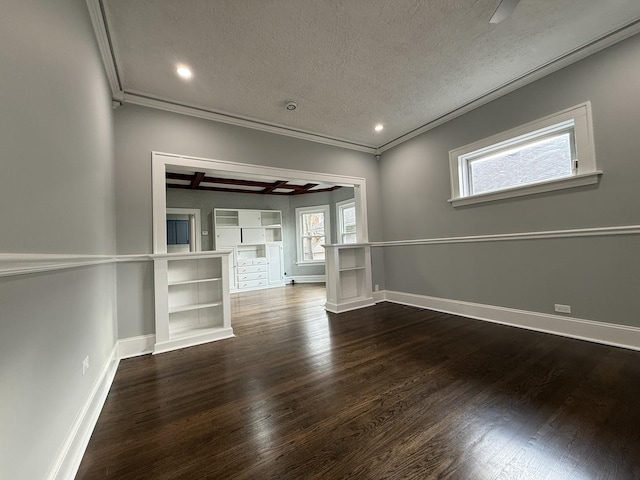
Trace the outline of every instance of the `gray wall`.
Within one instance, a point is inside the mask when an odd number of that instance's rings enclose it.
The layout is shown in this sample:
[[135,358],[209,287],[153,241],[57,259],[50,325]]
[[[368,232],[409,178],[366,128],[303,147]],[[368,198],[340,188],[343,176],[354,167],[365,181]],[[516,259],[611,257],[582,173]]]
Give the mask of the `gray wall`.
[[115,111],[116,194],[117,202],[117,246],[119,254],[152,252],[152,241],[151,152],[156,151],[221,160],[299,170],[352,176],[365,178],[367,182],[369,236],[373,240],[382,239],[382,225],[380,219],[381,203],[378,176],[378,165],[373,155],[240,127],[138,106],[126,104]]
[[[112,113],[110,97],[86,5],[84,0],[37,1],[5,0],[0,17],[0,105],[0,142],[3,152],[0,188],[1,253],[30,253],[109,254],[115,251],[114,173],[112,155]],[[42,479],[46,476],[115,343],[115,266],[105,265],[61,271],[0,278],[0,426],[0,479]],[[82,376],[82,361],[89,354],[91,368]]]
[[[640,175],[638,122],[640,109],[640,36],[636,36],[529,85],[385,152],[382,157],[380,173],[385,240],[397,240],[630,225],[639,224],[640,189],[636,186]],[[640,247],[636,236],[506,242],[487,244],[459,244],[411,247],[384,247],[386,289],[549,313],[553,313],[553,303],[571,304],[575,317],[640,327],[640,297],[638,293],[638,272],[640,268]],[[597,166],[605,172],[599,185],[454,209],[446,201],[451,197],[448,156],[450,150],[586,101],[592,102]]]
[[28,253],[115,253],[112,145],[112,111],[103,68],[99,57],[86,6],[82,0],[65,0],[59,2],[7,0],[3,2],[0,29],[2,73],[0,77],[0,143],[3,147],[2,174],[0,178],[0,188],[4,201],[0,202],[0,215],[4,226],[0,240],[0,251]]
[[[151,151],[155,151],[258,165],[366,178],[369,235],[371,240],[382,239],[382,225],[380,220],[381,204],[378,173],[378,164],[373,155],[235,126],[128,104],[115,110],[114,123],[116,175],[117,254],[152,253],[152,241]],[[120,337],[154,333],[153,312],[148,309],[150,302],[148,296],[153,289],[152,279],[144,272],[148,267],[141,264],[118,265],[118,320]],[[384,284],[383,257],[377,256],[374,265],[374,283]],[[312,275],[318,273],[312,266],[301,271],[300,275]],[[148,279],[141,285],[138,279]],[[296,269],[292,267],[293,274],[298,274]],[[146,316],[140,317],[142,311]]]

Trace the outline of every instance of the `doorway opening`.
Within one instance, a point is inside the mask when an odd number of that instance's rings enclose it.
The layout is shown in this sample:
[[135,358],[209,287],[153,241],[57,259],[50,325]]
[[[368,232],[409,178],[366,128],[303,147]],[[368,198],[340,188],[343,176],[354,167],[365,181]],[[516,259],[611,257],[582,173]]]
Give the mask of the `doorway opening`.
[[[272,185],[272,190],[289,185],[301,185],[310,189],[317,188],[323,192],[300,195],[289,195],[284,192],[273,196],[254,193],[226,193],[230,195],[254,198],[251,209],[268,217],[279,211],[281,216],[285,208],[276,208],[277,200],[266,201],[267,197],[278,200],[281,205],[284,198],[292,203],[287,220],[281,220],[280,261],[282,265],[282,280],[279,284],[325,281],[325,266],[323,261],[311,263],[300,260],[297,243],[300,236],[295,217],[297,205],[304,206],[314,197],[318,198],[339,192],[351,198],[355,216],[355,230],[349,239],[358,243],[368,243],[368,233],[366,207],[366,183],[364,178],[246,164],[167,153],[152,152],[153,221],[153,249],[155,254],[172,253],[178,248],[191,251],[229,250],[226,246],[221,247],[216,244],[216,210],[233,208],[241,211],[243,205],[216,205],[214,201],[203,200],[209,194],[221,194],[226,192],[203,192],[190,186],[206,178],[244,180],[248,182],[261,182]],[[271,282],[272,268],[259,265],[261,258],[258,240],[236,245],[230,258],[230,272],[239,272],[241,267],[255,277],[261,268],[267,271],[267,284],[254,288],[269,288],[279,283]],[[188,244],[178,247],[168,244],[167,220],[188,220],[189,234]],[[249,238],[249,234],[273,234],[277,227],[270,224],[244,229],[238,226],[239,235]],[[269,264],[269,258],[278,258],[276,244],[268,236],[264,243],[264,256]],[[245,283],[233,273],[228,276],[237,283],[232,284],[231,293],[253,287],[252,279]],[[336,226],[338,205],[346,199],[337,195],[329,213],[332,223]],[[191,182],[183,180],[184,188],[167,188],[168,177],[175,178],[192,179]],[[197,204],[174,201],[181,195],[200,196]],[[325,239],[325,243],[334,244],[343,242],[336,229],[333,236]]]
[[366,183],[364,178],[278,168],[179,155],[170,153],[152,152],[153,227],[153,253],[167,253],[167,228],[166,224],[167,206],[167,192],[166,183],[167,172],[189,172],[198,171],[216,177],[227,177],[253,179],[271,179],[275,178],[300,183],[315,183],[319,184],[353,188],[353,197],[355,205],[356,229],[356,238],[358,243],[368,243],[368,233],[366,209]]
[[201,232],[201,218],[200,209],[188,208],[174,208],[166,207],[167,234],[166,238],[167,246],[167,253],[197,252],[202,251]]

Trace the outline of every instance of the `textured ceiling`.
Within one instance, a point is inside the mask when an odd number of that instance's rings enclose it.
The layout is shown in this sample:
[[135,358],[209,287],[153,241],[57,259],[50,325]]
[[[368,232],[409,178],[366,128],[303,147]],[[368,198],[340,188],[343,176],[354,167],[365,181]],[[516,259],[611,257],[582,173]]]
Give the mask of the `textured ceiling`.
[[[640,18],[640,0],[522,0],[510,17],[498,25],[488,23],[500,0],[135,0],[104,0],[104,9],[121,86],[124,91],[304,131],[377,148],[412,131],[561,56]],[[186,82],[175,75],[175,65],[185,63],[193,69],[193,78]],[[299,108],[291,113],[284,108],[285,100],[296,99]],[[373,131],[375,122],[386,125],[381,134]]]

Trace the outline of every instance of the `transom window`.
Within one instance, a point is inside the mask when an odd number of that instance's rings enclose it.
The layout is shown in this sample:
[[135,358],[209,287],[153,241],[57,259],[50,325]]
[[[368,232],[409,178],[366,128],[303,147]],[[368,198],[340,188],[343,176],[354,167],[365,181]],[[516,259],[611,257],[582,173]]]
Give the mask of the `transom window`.
[[298,263],[324,263],[325,257],[325,251],[322,245],[330,242],[330,218],[328,205],[296,208],[296,222]]
[[356,243],[357,239],[356,232],[356,216],[355,201],[352,199],[336,203],[337,217],[338,221],[339,243]]
[[453,198],[449,201],[456,206],[584,185],[597,182],[597,176],[603,172],[596,171],[591,130],[590,108],[588,103],[457,149],[450,152],[450,163]]

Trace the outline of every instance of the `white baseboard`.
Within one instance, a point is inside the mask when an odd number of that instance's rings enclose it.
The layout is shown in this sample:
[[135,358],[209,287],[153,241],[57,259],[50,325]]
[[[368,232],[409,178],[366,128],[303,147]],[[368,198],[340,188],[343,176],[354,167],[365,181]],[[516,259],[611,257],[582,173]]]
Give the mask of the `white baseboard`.
[[640,328],[569,317],[481,304],[393,291],[385,291],[374,294],[377,302],[381,293],[385,301],[443,312],[485,321],[507,325],[608,345],[640,351]]
[[287,283],[291,283],[291,279],[296,283],[325,283],[325,275],[296,275],[287,277]]
[[372,293],[373,298],[375,303],[379,303],[385,301],[386,301],[385,294],[387,293],[384,291],[376,291]]
[[231,294],[248,292],[252,291],[265,290],[280,287],[286,286],[287,285],[286,281],[281,283],[275,283],[267,285],[259,286],[250,288],[234,289],[230,289]]
[[359,299],[348,302],[343,302],[339,304],[327,301],[325,305],[326,310],[332,313],[341,313],[375,305],[376,303],[372,297],[368,297],[370,298]]
[[119,355],[120,359],[124,359],[152,353],[155,345],[155,334],[148,334],[150,335],[145,335],[120,339],[118,342]]
[[220,328],[212,328],[204,330],[201,334],[196,334],[183,338],[179,338],[158,343],[158,342],[155,343],[153,349],[153,354],[158,354],[180,349],[199,345],[219,340],[231,338],[235,336],[231,327],[224,327]]
[[155,342],[155,335],[144,335],[120,340],[115,345],[88,397],[72,426],[48,475],[46,480],[72,480],[76,474],[114,379],[120,359],[152,353]]
[[119,364],[118,346],[116,343],[100,374],[81,410],[76,418],[48,475],[46,480],[72,480],[76,474],[97,421],[107,397]]

